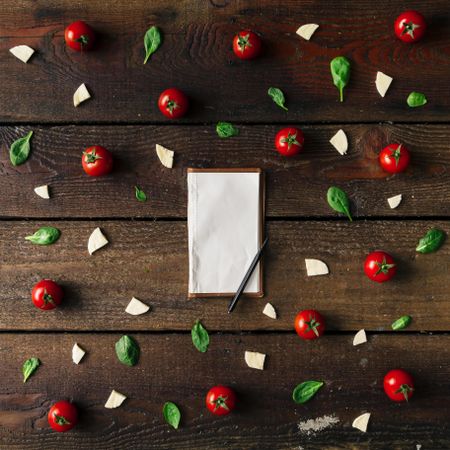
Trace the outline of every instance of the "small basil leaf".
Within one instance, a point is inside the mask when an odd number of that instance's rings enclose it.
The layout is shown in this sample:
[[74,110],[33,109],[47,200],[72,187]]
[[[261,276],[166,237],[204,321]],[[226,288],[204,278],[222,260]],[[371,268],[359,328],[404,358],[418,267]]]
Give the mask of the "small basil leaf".
[[222,138],[228,138],[230,137],[239,135],[239,130],[232,125],[231,123],[225,122],[218,122],[216,126],[216,131],[219,137]]
[[411,92],[407,98],[407,102],[408,106],[413,107],[417,107],[425,105],[427,103],[427,99],[423,93],[415,92]]
[[33,357],[25,361],[22,368],[23,380],[24,384],[28,379],[37,369],[40,365],[40,360],[37,358]]
[[426,233],[420,240],[415,250],[420,253],[429,253],[437,251],[442,245],[445,239],[445,232],[437,228],[433,228]]
[[411,316],[406,315],[401,317],[400,318],[393,322],[391,326],[393,330],[400,330],[407,327],[411,323],[412,319]]
[[268,95],[272,98],[275,103],[283,109],[287,111],[288,111],[288,109],[285,105],[285,97],[282,91],[278,88],[270,87],[268,91]]
[[306,381],[299,384],[294,388],[292,396],[293,399],[296,403],[301,404],[305,403],[311,399],[316,393],[324,384],[324,382],[314,381]]
[[343,102],[343,91],[344,87],[348,84],[350,76],[350,62],[346,57],[342,56],[338,56],[333,59],[330,63],[330,68],[334,85],[339,89],[340,95],[340,101]]
[[349,200],[345,192],[339,188],[335,187],[329,187],[327,194],[327,200],[330,207],[334,210],[338,212],[346,214],[350,221],[352,221],[352,218],[350,214],[350,207]]
[[167,423],[171,425],[173,428],[178,429],[180,422],[181,418],[181,414],[179,408],[174,403],[170,402],[166,402],[163,407],[163,414],[165,419]]
[[138,363],[140,353],[140,349],[138,345],[134,339],[124,334],[115,344],[115,348],[116,354],[120,362],[125,365],[129,366],[133,366]]
[[148,29],[144,37],[144,44],[146,55],[144,60],[144,64],[146,64],[150,56],[158,49],[161,44],[162,40],[160,30],[156,26],[152,26],[152,27]]
[[191,333],[192,341],[197,350],[203,353],[207,351],[209,344],[209,336],[207,331],[200,322],[198,319],[192,328]]
[[33,235],[31,235],[24,238],[35,244],[42,245],[48,245],[52,244],[58,240],[60,236],[60,230],[56,228],[48,226],[39,228]]
[[13,142],[10,148],[10,160],[13,165],[17,166],[22,164],[28,159],[30,151],[30,140],[33,134],[33,131],[31,131],[24,137],[20,138]]
[[142,190],[137,186],[135,186],[135,195],[137,200],[141,202],[143,202],[147,201],[147,196],[143,190]]

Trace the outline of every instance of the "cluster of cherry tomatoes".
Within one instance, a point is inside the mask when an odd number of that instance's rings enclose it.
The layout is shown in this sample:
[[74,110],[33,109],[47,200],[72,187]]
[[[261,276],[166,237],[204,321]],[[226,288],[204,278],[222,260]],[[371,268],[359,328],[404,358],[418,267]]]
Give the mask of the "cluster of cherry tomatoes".
[[[427,26],[422,15],[415,11],[406,11],[396,19],[394,26],[396,36],[404,42],[411,43],[419,41],[424,35]],[[109,174],[113,167],[112,154],[104,147],[97,145],[87,148],[82,155],[82,167],[89,176],[101,176]],[[392,278],[396,272],[396,264],[390,255],[380,250],[367,255],[364,267],[365,274],[373,281],[384,282]],[[408,401],[414,390],[412,377],[406,372],[400,369],[395,369],[386,374],[384,381],[384,391],[394,401]],[[35,306],[43,310],[51,310],[61,304],[63,297],[63,289],[52,280],[44,279],[37,283],[32,289],[32,300]],[[162,114],[171,119],[179,119],[187,113],[189,106],[189,99],[180,89],[170,88],[161,93],[158,100],[158,106]],[[317,310],[302,310],[295,318],[295,328],[298,335],[305,340],[311,340],[319,337],[325,332],[325,320]],[[76,425],[78,418],[78,412],[74,404],[67,401],[59,401],[49,409],[48,420],[51,427],[58,432],[68,431]],[[403,172],[409,166],[410,156],[408,149],[402,144],[395,143],[387,146],[379,153],[379,162],[383,169],[390,173]],[[95,31],[83,21],[76,21],[68,26],[65,31],[65,42],[71,49],[78,51],[89,51],[95,43]],[[236,404],[236,395],[231,388],[224,386],[214,386],[206,395],[206,406],[215,415],[226,415],[234,409]],[[302,152],[305,141],[303,131],[294,127],[285,127],[275,135],[275,147],[281,155],[290,157]],[[249,30],[245,30],[238,33],[233,40],[233,50],[236,56],[243,60],[250,60],[259,56],[263,48],[263,43],[257,34]]]

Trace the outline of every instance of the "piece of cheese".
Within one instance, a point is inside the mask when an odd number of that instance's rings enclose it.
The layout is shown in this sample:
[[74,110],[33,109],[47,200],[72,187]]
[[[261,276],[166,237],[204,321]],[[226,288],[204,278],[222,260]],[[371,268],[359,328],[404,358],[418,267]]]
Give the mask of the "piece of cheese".
[[159,159],[162,165],[168,168],[172,168],[173,166],[174,151],[168,149],[158,144],[156,144],[156,152]]
[[264,370],[264,364],[266,356],[267,355],[257,352],[245,351],[245,361],[250,368],[252,368],[260,370]]
[[365,432],[367,431],[368,424],[371,414],[372,413],[365,413],[355,418],[352,424],[352,428],[353,427],[360,430],[360,431]]
[[133,297],[127,306],[125,310],[128,314],[135,315],[140,315],[145,313],[149,311],[150,307],[136,298],[134,297]]
[[77,343],[75,343],[72,349],[72,356],[73,362],[78,365],[86,353]]
[[92,233],[89,238],[88,245],[88,250],[90,255],[91,255],[96,251],[108,244],[108,241],[101,231],[100,228],[96,228]]
[[385,95],[389,88],[393,80],[393,78],[379,71],[377,73],[376,80],[375,82],[378,93],[383,97],[385,97]]
[[14,47],[8,50],[12,53],[12,54],[20,60],[25,63],[28,61],[35,51],[30,47],[26,45],[20,45]]
[[263,313],[264,314],[270,318],[275,319],[277,319],[277,314],[275,309],[272,304],[268,303],[264,306]]
[[397,208],[400,204],[402,200],[402,194],[401,194],[394,196],[387,199],[389,205],[391,209],[393,209]]
[[50,197],[49,194],[49,190],[47,185],[42,185],[44,186],[41,186],[34,188],[34,192],[39,196],[42,198],[47,199],[51,198]]
[[360,329],[355,335],[353,341],[353,345],[356,346],[367,342],[367,337],[364,329]]
[[105,405],[105,408],[112,409],[119,407],[127,397],[124,395],[114,390],[113,389]]
[[91,96],[85,84],[83,82],[78,88],[75,92],[73,96],[73,102],[75,107],[76,107],[81,103],[91,98]]
[[328,267],[323,261],[316,259],[305,259],[306,268],[308,277],[309,276],[314,276],[325,275],[329,273],[329,271]]
[[347,137],[345,133],[341,128],[329,141],[341,155],[345,155],[347,153],[348,147],[348,141]]
[[310,40],[310,39],[315,32],[319,27],[319,26],[320,25],[311,23],[309,24],[305,24],[299,27],[296,32],[299,36],[306,40]]

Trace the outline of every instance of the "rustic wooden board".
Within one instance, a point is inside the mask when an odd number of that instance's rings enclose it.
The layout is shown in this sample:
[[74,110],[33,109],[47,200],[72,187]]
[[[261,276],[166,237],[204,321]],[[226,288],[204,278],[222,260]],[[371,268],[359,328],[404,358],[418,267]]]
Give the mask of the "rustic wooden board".
[[[274,149],[274,138],[280,126],[241,126],[241,136],[225,140],[218,138],[213,126],[159,126],[95,126],[31,127],[35,131],[32,142],[32,155],[27,163],[14,168],[9,161],[8,148],[13,141],[27,132],[29,127],[0,127],[1,150],[0,155],[1,168],[0,187],[2,194],[1,217],[186,217],[186,167],[260,167],[265,170],[267,181],[267,216],[274,217],[337,217],[326,202],[326,193],[329,185],[336,185],[346,190],[352,201],[352,213],[357,217],[382,216],[450,216],[450,156],[448,149],[450,129],[443,125],[322,125],[303,127],[306,137],[306,146],[303,154],[293,158],[283,158]],[[85,175],[81,166],[81,153],[88,145],[103,144],[114,153],[116,164],[115,173],[106,177],[93,179]],[[405,173],[393,176],[384,172],[378,162],[378,154],[384,146],[397,141],[404,143],[412,152],[413,164]],[[341,126],[347,132],[350,142],[349,154],[341,157],[328,141]],[[161,165],[155,153],[156,142],[176,151],[175,168],[170,171]],[[49,183],[52,197],[50,201],[41,199],[34,194],[33,187]],[[144,204],[136,201],[133,190],[136,183],[149,194],[149,201]],[[400,193],[404,195],[402,205],[394,211],[388,207],[387,198]]]
[[[429,23],[428,35],[421,43],[408,46],[396,39],[393,32],[393,21],[405,7],[404,2],[391,0],[347,2],[338,1],[254,0],[245,2],[224,0],[167,2],[163,0],[148,2],[137,0],[75,2],[67,0],[57,2],[18,0],[4,4],[0,18],[0,122],[73,122],[146,122],[165,121],[156,107],[156,100],[163,89],[172,86],[182,88],[192,98],[192,108],[185,122],[198,122],[222,120],[247,121],[334,121],[446,121],[450,119],[449,36],[447,29],[450,13],[447,0],[438,0],[416,4]],[[66,48],[63,37],[64,28],[75,19],[86,19],[98,32],[101,40],[95,51],[83,55]],[[260,33],[266,45],[264,57],[252,62],[237,60],[231,50],[232,38],[238,30],[250,27]],[[352,73],[344,104],[339,104],[337,91],[330,80],[329,63],[332,58],[344,54],[352,60]],[[148,27],[157,24],[164,32],[164,44],[144,67],[143,36]],[[27,66],[12,57],[7,50],[17,44],[28,44],[38,51]],[[382,99],[376,91],[374,82],[378,69],[394,77],[394,82],[386,98]],[[269,86],[278,86],[287,93],[289,114],[274,105],[267,95]],[[72,93],[84,81],[95,98],[76,109],[72,105]],[[422,109],[412,110],[406,104],[406,97],[412,90],[425,91],[430,103]],[[304,22],[317,22],[321,27],[310,42],[303,41],[294,32]]]
[[[310,450],[352,449],[408,449],[420,443],[424,448],[447,449],[450,445],[450,409],[442,406],[450,401],[449,335],[427,336],[371,336],[367,344],[354,349],[350,336],[329,336],[308,344],[292,335],[269,334],[249,335],[213,335],[208,353],[201,354],[192,347],[190,334],[134,334],[141,348],[140,364],[132,368],[121,365],[115,357],[114,344],[121,334],[46,334],[2,334],[0,358],[3,382],[0,387],[0,447],[6,449],[40,448],[91,449],[131,448],[136,449],[279,449],[306,448]],[[408,404],[395,404],[386,397],[382,389],[382,380],[386,371],[401,365],[415,377],[416,393]],[[63,435],[48,430],[46,414],[51,403],[65,398],[73,400],[81,410],[81,420],[77,429]],[[203,405],[207,389],[218,383],[229,385],[235,389],[241,402],[239,409],[226,418],[213,418]],[[297,384],[308,379],[324,380],[326,384],[308,404],[296,405],[291,399],[292,388]],[[297,424],[329,414],[340,420],[335,425],[315,434],[300,431]],[[164,423],[161,412],[162,405],[169,400],[178,404],[183,412],[180,430],[174,430]],[[267,353],[266,368],[263,372],[248,368],[243,360],[245,349]],[[24,360],[32,356],[40,357],[43,364],[27,383],[23,385],[20,369]],[[129,397],[118,410],[106,410],[103,406],[113,388]],[[364,434],[350,427],[353,419],[364,412],[372,413],[368,433]],[[79,367],[71,363],[71,348],[76,341],[89,352]]]
[[[190,330],[195,320],[201,318],[210,330],[259,330],[263,329],[292,330],[294,317],[299,310],[315,307],[326,316],[330,330],[389,330],[391,321],[407,313],[415,319],[408,330],[449,330],[449,261],[450,247],[447,243],[435,254],[424,255],[416,254],[415,249],[418,240],[432,225],[450,231],[448,222],[407,221],[403,222],[379,221],[349,223],[343,222],[271,222],[267,226],[270,240],[265,259],[265,284],[266,296],[262,299],[242,299],[232,316],[225,312],[230,299],[187,299],[188,258],[187,251],[187,231],[185,222],[116,221],[98,222],[14,222],[2,221],[0,225],[0,242],[2,289],[2,303],[15,305],[3,308],[0,323],[2,330]],[[398,275],[392,282],[381,284],[370,281],[363,273],[363,262],[369,252],[380,248],[393,254],[399,265]],[[66,291],[65,305],[56,311],[44,312],[35,308],[30,299],[31,286],[46,276],[61,283]],[[60,240],[50,247],[36,246],[22,239],[44,224],[56,225],[63,232]],[[87,253],[87,239],[96,226],[101,227],[111,242],[92,256]],[[330,276],[306,277],[304,259],[312,257],[324,260],[330,268]],[[129,316],[123,311],[133,295],[151,305],[153,311],[140,317]],[[279,320],[269,319],[260,312],[269,300],[279,312]]]

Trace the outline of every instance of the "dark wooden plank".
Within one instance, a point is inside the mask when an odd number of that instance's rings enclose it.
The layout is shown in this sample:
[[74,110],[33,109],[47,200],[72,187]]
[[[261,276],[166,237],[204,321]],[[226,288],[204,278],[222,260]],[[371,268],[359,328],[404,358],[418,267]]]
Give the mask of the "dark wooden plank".
[[[329,185],[336,185],[346,190],[352,201],[352,212],[357,217],[380,216],[422,216],[450,214],[450,154],[448,150],[450,131],[446,125],[355,125],[343,126],[350,140],[348,155],[342,157],[328,142],[341,125],[303,126],[306,137],[305,152],[294,158],[282,158],[274,148],[273,141],[279,126],[256,126],[240,127],[241,136],[226,140],[218,138],[213,127],[166,126],[87,126],[33,127],[32,156],[26,164],[15,168],[9,163],[8,149],[12,141],[25,134],[31,127],[0,127],[0,138],[2,142],[0,188],[2,195],[0,216],[8,217],[186,217],[186,167],[262,167],[267,174],[267,216],[338,217],[326,203],[326,193]],[[113,174],[103,178],[93,179],[85,175],[81,167],[81,153],[88,145],[103,144],[114,153],[116,168]],[[406,173],[392,176],[382,171],[378,162],[378,154],[385,145],[396,141],[404,142],[412,152],[413,163]],[[175,168],[171,170],[162,167],[155,153],[156,142],[176,151]],[[37,198],[32,189],[41,184],[51,185],[52,199],[48,201]],[[137,183],[149,194],[149,201],[144,204],[136,201],[133,187]],[[397,210],[389,209],[386,198],[401,193],[405,198]]]
[[[208,353],[202,354],[193,348],[189,334],[143,334],[134,336],[141,347],[140,363],[132,368],[121,365],[115,357],[114,344],[120,335],[62,334],[2,335],[1,346],[2,383],[0,389],[0,445],[6,449],[64,448],[69,449],[192,449],[281,449],[304,448],[309,450],[354,449],[412,449],[417,444],[434,450],[447,449],[450,445],[450,409],[446,407],[450,399],[449,335],[431,336],[372,336],[367,344],[354,349],[349,336],[329,336],[308,344],[291,335],[268,334],[252,335],[213,335]],[[383,375],[398,365],[413,373],[417,392],[408,404],[395,404],[386,397],[382,388]],[[46,414],[51,403],[64,398],[72,399],[81,409],[81,420],[77,428],[63,435],[48,430]],[[237,391],[240,402],[239,408],[228,417],[214,418],[204,407],[204,397],[208,389],[218,383],[230,385]],[[296,405],[291,398],[292,388],[306,379],[324,380],[326,386],[306,405]],[[177,403],[183,412],[180,430],[174,430],[164,423],[161,412],[162,405],[169,400]],[[330,415],[340,420],[333,426],[311,435],[299,430],[297,423]],[[245,349],[267,353],[266,368],[263,372],[248,368],[244,361]],[[32,355],[40,358],[43,364],[24,386],[20,371],[23,361]],[[106,410],[103,406],[112,388],[129,397],[118,410]],[[372,413],[368,431],[365,435],[351,427],[352,420],[364,412]],[[71,348],[76,341],[89,352],[79,367],[71,363]]]
[[[3,308],[0,323],[2,330],[190,330],[195,320],[201,318],[209,330],[259,330],[263,329],[292,330],[294,317],[299,310],[315,307],[326,316],[329,330],[389,330],[393,320],[407,313],[414,318],[410,330],[449,330],[449,259],[450,246],[446,243],[436,254],[422,255],[415,253],[416,241],[433,225],[449,232],[449,223],[413,221],[399,222],[275,222],[268,225],[269,244],[265,260],[265,278],[266,296],[262,299],[243,299],[232,315],[226,313],[229,299],[187,299],[188,258],[186,225],[182,222],[144,222],[140,221],[90,222],[4,222],[0,222],[0,244],[2,289],[0,293],[2,304],[15,306]],[[380,285],[369,280],[363,273],[363,262],[369,252],[380,248],[392,254],[400,265],[395,280]],[[35,282],[48,277],[60,282],[66,291],[65,305],[56,311],[44,312],[36,309],[31,302],[30,293]],[[22,239],[43,224],[53,224],[62,230],[62,236],[57,243],[48,247],[36,246]],[[110,241],[110,245],[90,256],[87,251],[87,239],[96,226],[101,227]],[[320,258],[330,267],[330,276],[306,277],[304,258]],[[133,295],[151,305],[153,311],[140,317],[129,316],[123,311]],[[261,314],[266,302],[272,302],[279,314],[279,320],[273,320]]]
[[[446,32],[450,14],[447,0],[420,3],[416,5],[426,17],[429,27],[426,39],[416,45],[405,45],[394,37],[393,28],[394,19],[405,7],[404,2],[391,0],[347,2],[338,1],[256,0],[244,2],[213,0],[206,2],[184,0],[169,4],[163,0],[156,0],[150,3],[141,0],[108,2],[98,0],[79,3],[66,0],[51,4],[47,1],[11,0],[4,2],[0,19],[0,121],[5,122],[32,121],[46,122],[113,121],[144,122],[164,120],[155,105],[161,90],[171,86],[179,86],[191,97],[193,106],[186,122],[199,122],[229,119],[236,121],[378,121],[382,120],[421,121],[449,121],[450,107],[450,35]],[[63,37],[64,27],[77,18],[87,20],[100,34],[100,43],[95,51],[81,55],[66,49]],[[232,38],[238,30],[249,27],[260,33],[266,45],[265,56],[252,62],[238,61],[231,51]],[[329,61],[342,53],[352,60],[352,75],[344,104],[339,104],[337,92],[331,81]],[[164,44],[147,65],[143,65],[143,35],[151,24],[157,24],[164,32]],[[27,66],[12,57],[7,50],[12,46],[26,43],[39,51]],[[281,86],[288,96],[289,114],[277,108],[266,94],[269,86]],[[378,69],[392,76],[395,80],[387,97],[383,100],[376,91],[374,81]],[[94,99],[77,109],[72,106],[72,94],[81,82],[85,82],[94,94]],[[408,108],[405,99],[412,90],[425,91],[430,103],[419,111]],[[306,22],[315,22],[322,26],[310,42],[304,41],[295,34],[297,27]]]

